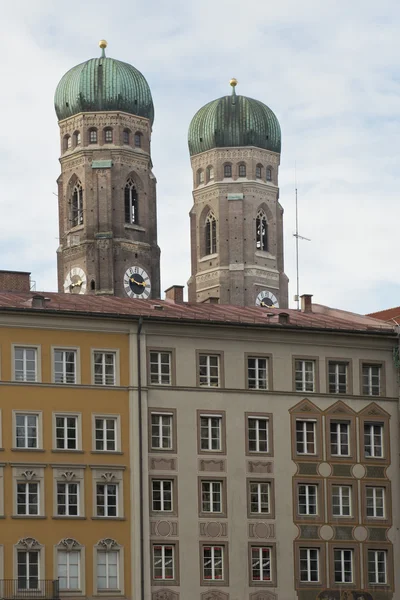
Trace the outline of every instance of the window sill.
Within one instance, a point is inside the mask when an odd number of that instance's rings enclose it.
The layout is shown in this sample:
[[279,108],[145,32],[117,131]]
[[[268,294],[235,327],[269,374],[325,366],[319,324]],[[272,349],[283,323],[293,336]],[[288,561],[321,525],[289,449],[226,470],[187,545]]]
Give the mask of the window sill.
[[83,454],[84,452],[83,450],[75,449],[52,449],[51,452],[54,453],[59,453],[63,454],[64,453]]
[[14,448],[16,447],[10,449],[13,452],[30,452],[28,453],[35,452],[40,452],[44,453],[46,451],[45,449],[37,448]]
[[122,455],[125,453],[121,451],[117,451],[99,450],[93,450],[89,452],[92,454],[111,455]]
[[72,233],[85,230],[84,229],[84,224],[79,224],[69,229],[67,233]]
[[137,231],[146,232],[146,229],[143,227],[138,225],[125,223],[125,229],[129,229]]
[[47,517],[46,516],[36,515],[12,515],[11,518],[14,519],[35,519],[33,520],[47,519]]
[[97,520],[114,521],[124,521],[127,519],[124,517],[115,517],[103,516],[105,517],[99,516],[95,516],[90,518],[93,520]]
[[205,262],[213,259],[218,258],[218,253],[214,253],[212,254],[206,255],[199,259],[199,263]]
[[122,591],[116,590],[98,590],[92,595],[95,596],[111,596],[126,597],[123,593]]
[[266,251],[257,250],[256,249],[255,256],[263,258],[274,259],[276,259],[276,256],[272,255],[270,252]]
[[59,520],[86,520],[87,518],[88,517],[82,516],[68,516],[58,515],[54,515],[53,514],[52,519]]

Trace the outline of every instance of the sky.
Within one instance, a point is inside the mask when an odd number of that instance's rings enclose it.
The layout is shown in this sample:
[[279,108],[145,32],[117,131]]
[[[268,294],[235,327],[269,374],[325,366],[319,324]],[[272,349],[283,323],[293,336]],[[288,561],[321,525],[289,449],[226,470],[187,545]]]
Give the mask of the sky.
[[59,131],[53,103],[55,87],[65,72],[75,65],[100,54],[97,42],[104,37],[108,42],[107,55],[132,64],[144,74],[151,88],[156,113],[152,137],[152,157],[157,183],[159,244],[161,248],[161,290],[175,284],[186,284],[190,274],[189,212],[192,205],[192,176],[186,136],[191,117],[207,102],[230,93],[229,78],[238,78],[237,93],[262,100],[276,113],[282,128],[282,150],[279,182],[285,232],[285,270],[290,280],[290,306],[296,291],[295,246],[295,180],[298,188],[300,234],[312,241],[300,241],[300,293],[312,293],[314,302],[361,313],[366,313],[400,305],[400,279],[398,270],[400,111],[400,4],[395,0],[246,0],[204,0],[195,3],[187,0],[113,0],[72,0],[61,4],[52,0],[18,0],[2,3],[0,24],[1,44],[0,67],[0,269],[31,271],[37,290],[55,291],[58,235],[56,180],[59,175]]

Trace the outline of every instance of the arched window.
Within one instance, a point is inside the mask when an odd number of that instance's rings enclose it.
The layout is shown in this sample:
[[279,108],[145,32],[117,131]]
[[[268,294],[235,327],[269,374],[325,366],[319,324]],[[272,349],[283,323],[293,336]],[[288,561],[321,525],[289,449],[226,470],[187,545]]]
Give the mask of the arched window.
[[75,185],[73,189],[72,195],[71,212],[71,226],[74,227],[83,224],[83,191],[81,183],[78,181]]
[[78,131],[77,130],[74,134],[75,143],[75,147],[76,146],[81,144],[81,133]]
[[128,129],[124,129],[123,134],[123,144],[129,145],[130,143],[130,130]]
[[271,167],[268,167],[266,170],[266,180],[268,181],[272,181],[272,171]]
[[224,167],[224,176],[225,178],[232,177],[232,165],[230,164],[225,164]]
[[197,185],[204,184],[204,172],[201,168],[197,173]]
[[142,135],[140,132],[136,132],[134,138],[135,147],[139,147],[139,149],[142,145],[142,142],[141,137],[142,139]]
[[71,138],[69,135],[65,135],[63,139],[63,150],[64,152],[71,148]]
[[246,165],[242,164],[240,164],[239,167],[239,172],[238,170],[239,177],[246,177]]
[[138,224],[138,198],[136,188],[133,181],[130,177],[126,183],[125,190],[125,223],[132,224]]
[[90,144],[94,144],[97,143],[97,129],[93,128],[91,128],[88,133],[89,135],[89,142]]
[[90,285],[90,289],[91,291],[95,291],[96,288],[95,284],[95,280],[91,280]]
[[207,169],[207,182],[210,181],[214,180],[214,170],[213,166],[208,166]]
[[268,249],[268,240],[267,219],[265,213],[262,209],[259,209],[256,216],[256,250],[267,251]]
[[256,179],[261,179],[262,177],[262,165],[260,164],[259,163],[256,167]]
[[105,128],[104,131],[104,143],[112,143],[113,141],[113,132],[112,128]]
[[[60,590],[69,592],[79,590],[81,589],[80,583],[82,579],[81,575],[82,565],[82,559],[81,555],[82,551],[82,546],[75,538],[62,538],[56,547],[57,555],[57,572]],[[75,482],[71,484],[59,484],[63,486],[72,486],[73,491],[79,485]]]
[[205,227],[205,255],[214,254],[217,252],[216,227],[216,220],[215,216],[213,212],[209,212],[206,218]]

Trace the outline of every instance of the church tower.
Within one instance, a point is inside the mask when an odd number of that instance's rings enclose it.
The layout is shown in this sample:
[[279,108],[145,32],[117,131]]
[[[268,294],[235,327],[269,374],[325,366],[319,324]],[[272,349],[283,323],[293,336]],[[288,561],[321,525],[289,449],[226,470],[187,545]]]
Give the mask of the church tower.
[[236,94],[237,80],[231,79],[232,94],[210,102],[198,111],[192,120],[189,130],[189,148],[193,173],[193,206],[190,213],[191,227],[191,277],[188,283],[190,302],[213,302],[243,306],[288,306],[288,279],[284,272],[283,228],[283,209],[279,202],[278,174],[281,148],[281,133],[279,123],[273,112],[260,101]]
[[150,144],[154,110],[150,89],[143,75],[129,64],[105,56],[106,41],[99,42],[101,57],[91,59],[73,68],[64,75],[57,87],[55,95],[55,108],[59,122],[61,146],[61,174],[58,180],[59,225],[58,272],[58,288],[60,292],[112,295],[121,297],[158,298],[160,294],[160,252],[157,241],[156,198],[156,180],[152,171]]

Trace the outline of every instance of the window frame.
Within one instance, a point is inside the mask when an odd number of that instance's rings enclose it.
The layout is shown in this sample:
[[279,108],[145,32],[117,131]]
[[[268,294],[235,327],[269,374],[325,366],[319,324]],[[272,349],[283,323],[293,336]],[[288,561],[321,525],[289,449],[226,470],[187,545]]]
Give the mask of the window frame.
[[[121,429],[121,418],[119,414],[92,413],[92,453],[111,454],[122,454]],[[111,420],[115,421],[115,450],[110,450],[106,449],[100,450],[96,448],[96,420],[103,419],[104,421]],[[106,437],[103,441],[106,441]]]
[[[18,410],[12,410],[13,432],[13,450],[26,451],[30,452],[35,451],[43,451],[43,418],[42,411]],[[30,416],[36,416],[36,439],[37,445],[31,448],[26,446],[17,446],[17,415]]]
[[[124,226],[139,226],[139,219],[140,215],[139,208],[139,193],[137,184],[131,176],[129,176],[126,181],[123,190],[123,195],[124,221]],[[129,221],[127,217],[129,212]]]
[[[269,391],[273,391],[273,367],[272,362],[273,358],[272,354],[245,353],[245,374],[246,390],[253,392],[260,392],[264,393]],[[249,359],[264,359],[267,361],[266,366],[266,374],[267,382],[266,380],[267,388],[253,388],[249,386]]]
[[[248,519],[258,519],[267,520],[275,518],[275,480],[272,478],[262,478],[248,477],[246,482],[247,490],[247,515]],[[252,512],[251,507],[251,488],[254,483],[255,485],[266,484],[268,487],[268,496],[269,512]]]
[[[277,579],[276,556],[276,542],[269,542],[265,543],[260,543],[248,542],[248,559],[249,587],[256,587],[260,586],[265,587],[277,587],[278,584]],[[261,579],[259,580],[253,579],[252,575],[253,567],[253,549],[268,549],[270,556],[270,580],[265,580]]]
[[[299,403],[289,410],[291,414],[291,427],[292,449],[292,460],[305,462],[309,461],[313,462],[322,460],[322,413],[320,409],[308,399],[306,399],[299,402]],[[315,421],[316,437],[315,454],[306,454],[297,452],[296,433],[297,427],[296,425],[297,421]]]
[[[95,127],[90,127],[88,130],[88,145],[94,144],[98,144],[98,138],[99,140],[98,133],[98,129]],[[94,135],[91,134],[96,134]]]
[[[108,126],[103,129],[103,144],[113,144],[114,137],[114,133],[113,128]],[[111,133],[111,138],[112,139],[106,139],[110,136],[107,134]]]
[[[55,516],[64,518],[75,519],[81,517],[81,504],[82,506],[81,498],[81,494],[82,482],[75,478],[70,481],[61,481],[59,478],[56,482],[56,496],[55,498],[56,514]],[[76,496],[77,500],[76,504],[77,510],[77,515],[70,514],[70,507],[75,505],[69,502],[69,498],[74,494],[68,488],[72,485],[76,485]],[[59,504],[59,486],[61,485],[66,486],[64,494],[65,496],[65,504]],[[60,514],[59,510],[61,506],[65,506],[65,514]]]
[[[35,477],[31,480],[26,480],[22,481],[22,478],[18,478],[15,480],[16,492],[15,490],[16,500],[16,512],[15,516],[28,518],[37,517],[41,517],[41,496],[40,483],[39,478]],[[18,501],[21,494],[22,493],[19,489],[20,486],[24,486],[25,490],[23,493],[25,500],[26,501],[22,504],[25,508],[25,512],[19,512],[19,508],[21,505]],[[36,503],[30,504],[29,497],[32,493],[36,495]],[[32,492],[29,490],[30,486],[36,486],[36,492]],[[36,512],[30,512],[30,506],[36,506]]]
[[[200,550],[199,554],[200,558],[200,586],[229,586],[229,567],[228,544],[227,542],[217,543],[213,542],[209,543],[203,541],[199,543],[200,545]],[[218,549],[222,549],[221,557],[222,559],[222,577],[217,579],[205,578],[204,575],[204,550],[209,548]]]
[[[361,496],[362,518],[362,522],[368,524],[372,525],[372,524],[389,527],[392,525],[392,496],[391,481],[387,480],[377,480],[370,479],[366,480],[361,480]],[[367,488],[382,488],[384,491],[384,515],[383,517],[367,515]]]
[[[178,516],[178,497],[177,476],[167,474],[163,475],[163,474],[158,475],[150,474],[149,477],[149,511],[151,516],[162,517],[174,516]],[[154,510],[153,485],[154,481],[167,481],[171,482],[172,496],[172,508],[170,511],[158,510]]]
[[[52,427],[53,433],[52,452],[82,452],[82,417],[81,413],[69,412],[52,412]],[[76,448],[66,448],[68,447],[60,448],[57,447],[57,418],[62,418],[66,419],[71,418],[75,418],[76,440]]]
[[[226,477],[222,477],[212,476],[208,477],[203,475],[198,477],[198,514],[200,518],[205,518],[210,519],[217,518],[227,518],[227,484]],[[204,483],[208,483],[213,484],[220,483],[220,495],[221,511],[203,511],[203,499],[202,492]]]
[[[385,361],[380,361],[368,360],[360,359],[360,395],[368,399],[378,398],[386,396],[386,376]],[[379,369],[379,394],[373,394],[364,391],[364,367],[371,367],[369,368],[378,367]]]
[[[160,541],[151,540],[150,553],[151,577],[151,584],[154,586],[167,585],[178,586],[180,585],[179,566],[179,542],[177,541],[166,540],[161,538]],[[172,548],[173,552],[173,578],[154,578],[154,549],[158,547]]]
[[[58,465],[53,467],[53,509],[52,518],[58,520],[77,520],[86,518],[85,511],[85,493],[84,468],[80,466],[64,464],[65,466]],[[63,515],[58,513],[58,483],[74,483],[78,484],[78,515]]]
[[[329,498],[328,507],[331,521],[342,524],[346,522],[355,522],[358,518],[358,505],[357,490],[353,482],[346,480],[328,480],[328,488]],[[334,514],[334,505],[333,500],[334,492],[334,488],[349,488],[349,501],[350,513],[349,515],[341,514]]]
[[[294,522],[307,523],[324,523],[325,489],[321,480],[304,477],[295,477],[293,480],[293,496],[294,500],[293,505],[293,518]],[[317,513],[314,515],[300,514],[299,509],[299,485],[316,485],[317,501]]]
[[[328,357],[326,360],[326,392],[331,395],[342,397],[353,394],[353,376],[352,361],[351,359],[343,358]],[[332,364],[339,365],[346,365],[346,392],[330,392],[330,376],[329,369]]]
[[[274,456],[273,437],[273,413],[267,413],[245,412],[245,450],[247,456]],[[268,447],[267,451],[254,450],[250,450],[250,440],[249,431],[250,433],[249,423],[250,419],[263,420],[267,421],[267,447]]]
[[[223,178],[232,178],[233,174],[232,163],[227,162],[229,163],[223,163]],[[226,174],[228,173],[228,170],[230,174]]]
[[[226,455],[226,418],[225,411],[202,410],[198,409],[197,412],[197,426],[198,448],[198,454],[201,455]],[[203,449],[201,445],[201,417],[214,418],[220,418],[220,450],[212,449]]]
[[123,145],[127,145],[130,146],[131,144],[131,130],[128,128],[124,128],[122,134],[122,141]]
[[[292,356],[293,382],[293,391],[296,393],[305,395],[310,394],[315,394],[319,393],[320,389],[319,374],[319,357],[315,356]],[[306,381],[305,378],[302,382],[302,389],[297,389],[296,380],[296,372],[298,372],[298,369],[296,369],[296,364],[299,360],[305,363],[311,362],[314,366],[313,367],[313,389],[311,390],[304,389]],[[302,369],[303,374],[306,372]]]
[[[97,466],[91,465],[92,475],[92,480],[93,514],[92,519],[107,521],[116,521],[125,519],[124,506],[124,471],[125,467],[112,465],[108,466]],[[112,485],[116,485],[116,515],[100,515],[99,512],[98,495],[98,485],[103,485],[107,486]],[[111,504],[110,506],[115,506]]]
[[[74,552],[78,554],[78,580],[79,588],[62,588],[60,584],[60,593],[64,596],[80,596],[85,594],[85,575],[86,571],[85,566],[85,557],[84,548],[74,538],[66,538],[57,545],[55,546],[54,561],[54,578],[60,580],[61,578],[59,574],[59,556],[62,554],[66,554],[66,556]],[[67,570],[69,566],[67,563]],[[69,578],[67,574],[67,580]]]
[[211,208],[206,215],[204,221],[204,229],[203,233],[204,245],[204,257],[209,257],[218,254],[218,244],[217,223],[217,219],[213,210]]
[[[119,483],[112,481],[96,481],[95,486],[95,492],[96,502],[95,500],[96,508],[95,515],[97,518],[108,519],[115,519],[120,517],[119,511],[120,495]],[[103,506],[99,501],[99,496],[104,496],[104,501]],[[115,489],[115,494],[112,494],[108,489],[112,487],[116,488]],[[110,503],[110,498],[115,498],[115,504]],[[115,514],[109,514],[110,510],[115,508]],[[104,486],[104,491],[103,493],[99,490],[100,486]],[[102,507],[104,511],[104,514],[99,514]]]
[[[58,385],[66,386],[69,385],[77,385],[81,384],[80,359],[80,347],[55,346],[51,346],[51,365],[52,373],[51,371],[52,382]],[[75,381],[72,383],[68,382],[56,382],[55,359],[55,351],[68,352],[73,352],[75,355]]]
[[265,180],[268,182],[272,182],[273,180],[273,168],[269,165],[267,165],[265,173]]
[[255,168],[255,179],[263,179],[262,175],[263,165],[258,163]]
[[[41,345],[30,344],[26,344],[12,343],[12,377],[13,381],[22,384],[26,384],[30,385],[36,383],[41,383],[42,381],[41,349]],[[16,358],[15,354],[17,349],[28,350],[35,350],[35,379],[31,381],[24,380],[18,380],[16,377]],[[24,368],[24,375],[25,373],[25,366]]]
[[135,131],[133,139],[135,149],[136,148],[142,148],[143,144],[142,145],[143,136],[142,132],[138,131]]
[[[109,547],[105,547],[105,544],[109,542],[109,539],[104,539],[104,547],[101,540],[94,547],[93,559],[94,563],[93,576],[93,592],[97,595],[103,595],[124,596],[124,556],[123,547],[118,544],[113,544]],[[108,554],[113,552],[117,553],[117,568],[118,588],[100,588],[98,585],[98,558],[99,554]]]
[[[224,352],[217,350],[196,350],[196,383],[198,388],[207,389],[219,389],[224,388]],[[201,378],[200,369],[202,365],[200,365],[200,359],[205,356],[207,359],[217,357],[218,381],[217,385],[210,385],[211,376],[210,368],[216,368],[210,365],[208,359],[206,367],[207,371],[206,377],[208,384],[201,384]]]
[[[390,434],[390,419],[388,413],[374,402],[372,402],[359,413],[359,428],[360,450],[360,461],[370,464],[384,464],[389,465],[391,461]],[[366,454],[365,449],[364,436],[365,432],[364,429],[366,424],[375,425],[382,425],[383,427],[382,447],[383,455],[382,457],[376,456],[370,456]]]
[[[321,585],[321,569],[323,572],[323,566],[321,567],[321,548],[318,546],[311,546],[309,544],[305,545],[299,545],[298,550],[298,580],[300,585],[307,586],[313,585],[317,586]],[[316,559],[311,559],[310,552],[315,550],[317,559],[317,580],[310,579],[310,573],[312,572],[311,565],[311,561]],[[301,579],[301,572],[302,574],[301,564],[302,560],[306,560],[307,564],[307,572],[308,576],[307,579]],[[306,559],[302,558],[302,551],[306,551]]]
[[[91,348],[91,362],[92,384],[93,385],[99,388],[105,388],[107,389],[120,386],[120,368],[119,349],[112,348]],[[114,381],[112,384],[102,383],[96,383],[95,370],[95,358],[96,354],[104,354],[102,355],[110,354],[114,355]],[[102,374],[103,381],[105,374],[105,370]]]
[[[177,454],[177,413],[176,409],[161,408],[153,407],[148,407],[148,436],[149,453],[162,453]],[[165,416],[169,416],[171,419],[171,424],[170,428],[171,434],[171,446],[168,448],[163,448],[153,447],[152,442],[152,415]]]
[[242,162],[237,165],[237,174],[238,178],[247,178],[247,168],[246,164]]
[[[175,373],[176,369],[175,358],[175,349],[171,348],[149,347],[147,350],[147,365],[148,381],[148,385],[162,388],[167,387],[165,388],[176,386]],[[169,354],[170,358],[169,363],[169,383],[154,383],[151,379],[152,374],[151,373],[151,353],[165,354]],[[160,379],[160,373],[158,373],[158,379]]]

